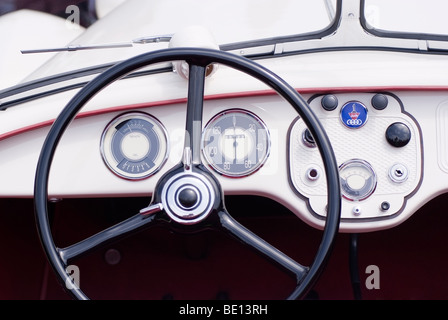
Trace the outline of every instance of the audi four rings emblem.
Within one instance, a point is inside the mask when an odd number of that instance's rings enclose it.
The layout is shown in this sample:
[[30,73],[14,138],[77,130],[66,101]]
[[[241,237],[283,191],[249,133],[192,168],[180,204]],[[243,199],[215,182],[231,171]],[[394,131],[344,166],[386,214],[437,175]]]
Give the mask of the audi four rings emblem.
[[368,112],[366,107],[361,103],[356,101],[352,101],[346,103],[341,109],[340,117],[342,122],[346,127],[351,128],[359,128],[363,126],[367,121],[367,114]]

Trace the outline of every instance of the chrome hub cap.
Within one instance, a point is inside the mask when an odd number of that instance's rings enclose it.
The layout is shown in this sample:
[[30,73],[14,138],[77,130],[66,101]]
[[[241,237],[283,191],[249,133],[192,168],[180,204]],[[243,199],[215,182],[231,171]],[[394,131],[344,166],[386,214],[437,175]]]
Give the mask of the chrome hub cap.
[[162,190],[162,203],[165,210],[169,217],[179,223],[188,225],[197,223],[206,218],[211,211],[215,200],[215,192],[211,183],[202,175],[191,172],[187,173],[183,172],[172,177],[167,181]]

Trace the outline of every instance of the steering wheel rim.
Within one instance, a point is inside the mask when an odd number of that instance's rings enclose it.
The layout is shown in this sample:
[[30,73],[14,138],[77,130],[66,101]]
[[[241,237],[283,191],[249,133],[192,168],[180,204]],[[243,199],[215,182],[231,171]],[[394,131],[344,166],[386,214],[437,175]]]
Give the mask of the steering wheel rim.
[[[79,288],[74,285],[68,288],[66,283],[72,283],[72,279],[67,272],[67,261],[76,249],[69,251],[57,247],[53,239],[48,218],[48,181],[52,160],[59,141],[67,127],[82,107],[95,95],[114,81],[135,70],[156,63],[174,61],[187,61],[194,79],[205,81],[205,67],[212,63],[219,63],[245,73],[261,81],[269,86],[290,103],[307,125],[321,154],[327,178],[327,215],[319,248],[310,267],[300,271],[301,275],[295,288],[287,299],[303,298],[317,280],[329,258],[339,226],[341,205],[341,193],[337,163],[329,139],[318,119],[298,92],[274,73],[249,59],[225,52],[216,50],[196,48],[171,48],[146,53],[124,61],[110,68],[92,80],[73,97],[54,122],[42,147],[37,166],[34,189],[34,202],[36,223],[40,240],[46,255],[59,281],[75,299],[88,299],[87,295]],[[204,181],[218,195],[211,209],[224,228],[266,255],[275,260],[277,256],[273,247],[263,248],[267,243],[262,242],[242,226],[237,224],[224,209],[222,192],[219,183],[203,166],[199,155],[201,134],[193,124],[194,120],[202,122],[202,108],[204,83],[196,90],[193,80],[189,79],[189,94],[188,103],[201,105],[196,108],[187,106],[187,134],[184,151],[189,147],[192,154],[188,160],[184,158],[182,163],[169,170],[159,181],[154,191],[152,203],[145,214],[125,220],[122,225],[110,228],[111,232],[120,228],[120,232],[123,225],[127,228],[131,225],[140,227],[149,222],[155,217],[154,212],[164,211],[160,202],[160,189],[175,175],[184,170],[201,176]],[[288,257],[279,256],[280,264],[288,269],[291,262],[300,265]],[[202,101],[190,101],[190,93],[194,100],[202,99]],[[200,75],[195,77],[194,72]]]

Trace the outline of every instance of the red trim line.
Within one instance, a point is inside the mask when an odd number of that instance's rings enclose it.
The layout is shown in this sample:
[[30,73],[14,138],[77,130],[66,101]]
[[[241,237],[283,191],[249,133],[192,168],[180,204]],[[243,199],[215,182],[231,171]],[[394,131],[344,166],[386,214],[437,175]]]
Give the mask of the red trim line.
[[[385,86],[374,86],[370,87],[345,87],[311,88],[296,89],[299,93],[304,94],[343,93],[374,92],[395,91],[430,91],[428,92],[448,91],[448,86],[399,86],[395,87]],[[79,113],[76,117],[77,119],[109,113],[113,112],[140,109],[175,104],[186,103],[187,99],[185,98],[178,98],[180,99],[175,99],[152,102],[127,105],[101,109],[101,110],[88,111]],[[243,92],[218,94],[205,96],[204,101],[213,100],[248,97],[253,96],[267,96],[276,94],[275,90],[261,90],[257,91],[251,91]],[[0,134],[0,141],[26,132],[52,125],[55,119],[50,120],[28,126],[5,133]]]

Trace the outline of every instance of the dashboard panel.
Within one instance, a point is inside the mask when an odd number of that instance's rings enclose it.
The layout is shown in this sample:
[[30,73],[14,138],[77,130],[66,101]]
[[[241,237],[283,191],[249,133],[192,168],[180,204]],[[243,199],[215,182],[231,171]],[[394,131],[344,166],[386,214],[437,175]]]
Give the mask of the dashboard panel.
[[[447,99],[445,93],[432,91],[385,93],[340,91],[333,93],[310,93],[302,94],[325,128],[335,153],[340,172],[342,193],[341,231],[358,232],[388,228],[404,221],[428,200],[447,189],[443,177],[446,172],[446,121]],[[280,203],[308,224],[320,229],[325,221],[327,194],[324,167],[312,136],[297,113],[288,103],[272,92],[251,93],[244,95],[206,98],[204,102],[202,160],[220,183],[225,195],[252,195],[266,197]],[[50,198],[109,197],[148,197],[148,202],[160,177],[181,161],[185,137],[186,102],[178,100],[171,102],[119,106],[112,108],[83,112],[70,124],[57,147],[50,172],[49,194]],[[21,184],[11,184],[0,190],[4,196],[29,197],[33,196],[35,166],[30,164],[36,162],[49,129],[47,125],[35,129],[23,131],[0,141],[3,161],[8,169],[1,172],[3,178],[8,181],[20,180]],[[123,163],[123,159],[131,162],[120,170],[110,168]]]
[[[420,127],[412,115],[407,112],[403,103],[396,95],[389,93],[341,93],[310,96],[308,103],[322,123],[331,141],[339,167],[342,196],[342,221],[365,221],[387,219],[399,214],[406,204],[407,199],[417,191],[423,176],[423,145]],[[289,107],[276,96],[211,101],[207,101],[204,118],[202,144],[203,160],[224,184],[229,194],[241,192],[262,193],[255,188],[260,182],[265,193],[278,197],[275,190],[280,184],[290,185],[295,196],[305,201],[307,209],[319,220],[326,216],[326,200],[327,194],[325,172],[319,151],[310,132],[299,116],[285,117],[283,110],[281,118],[276,119],[272,110]],[[103,159],[106,150],[114,150],[120,159],[113,160],[116,167],[122,166],[123,158],[131,164],[150,154],[150,150],[158,150],[151,156],[158,161],[150,161],[151,165],[141,172],[134,173],[115,168],[111,171],[126,179],[138,179],[151,177],[154,172],[164,165],[170,137],[165,138],[173,129],[165,130],[163,121],[159,123],[151,112],[157,115],[159,108],[149,109],[143,120],[136,112],[119,114],[112,123],[118,122],[126,124],[126,128],[117,129],[109,124],[104,130],[102,142],[112,128],[118,138],[108,138],[108,148],[101,144]],[[139,159],[133,161],[123,156],[129,152],[115,150],[134,150],[137,145],[130,143],[126,131],[132,132],[128,124],[137,121],[134,127],[140,132],[134,139],[143,140],[144,151],[138,151]],[[182,150],[182,139],[178,139],[175,149]],[[256,175],[265,164],[271,167],[270,173],[266,168]],[[248,182],[231,182],[234,177]],[[264,179],[270,179],[274,187],[267,185]],[[281,164],[285,158],[287,164],[285,171]],[[283,170],[287,181],[280,181]],[[129,170],[139,169],[138,163]],[[271,109],[265,108],[266,103],[270,105]],[[146,127],[153,133],[148,135]],[[110,162],[105,161],[110,170]],[[296,203],[289,198],[288,203]]]
[[[423,161],[421,131],[418,124],[412,116],[405,111],[405,107],[398,97],[392,94],[357,93],[315,96],[310,99],[310,105],[321,121],[331,141],[339,167],[341,183],[342,201],[342,220],[373,220],[386,219],[400,213],[409,197],[417,191],[422,179]],[[289,141],[290,178],[296,192],[308,202],[313,214],[323,217],[326,213],[326,188],[325,173],[319,152],[308,135],[306,125],[298,118],[291,127]],[[332,101],[332,106],[326,105],[327,101]]]

